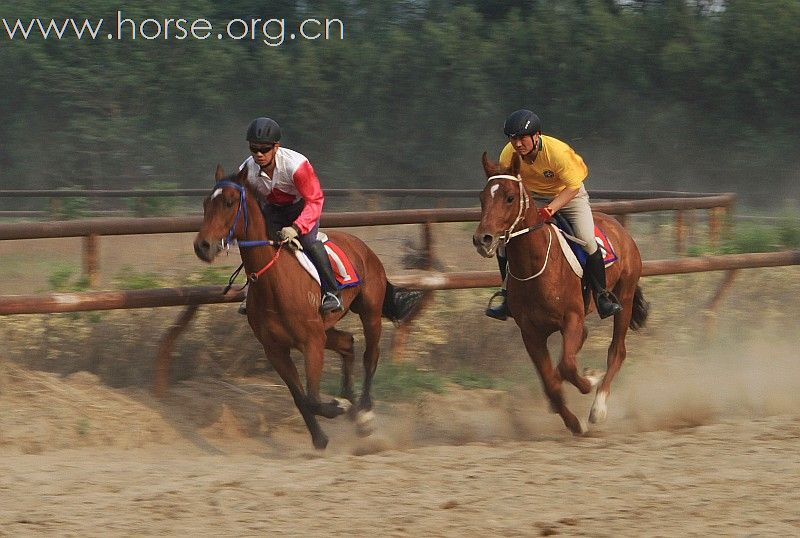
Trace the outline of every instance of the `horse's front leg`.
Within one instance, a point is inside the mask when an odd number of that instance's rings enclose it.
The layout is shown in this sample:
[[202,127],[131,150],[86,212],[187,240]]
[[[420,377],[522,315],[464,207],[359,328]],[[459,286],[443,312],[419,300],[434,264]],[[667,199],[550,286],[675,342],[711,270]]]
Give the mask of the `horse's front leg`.
[[602,373],[587,371],[582,375],[578,373],[577,355],[586,339],[588,332],[584,324],[584,317],[579,313],[568,313],[561,331],[563,344],[562,349],[562,357],[557,368],[563,379],[568,380],[583,394],[589,393],[602,379]]
[[547,347],[547,336],[541,333],[531,323],[520,327],[525,346],[539,374],[552,409],[561,416],[565,424],[573,434],[578,435],[583,434],[585,430],[578,419],[566,406],[561,386],[562,382],[559,374],[553,366]]
[[314,413],[313,406],[310,402],[308,396],[304,393],[298,372],[290,356],[290,348],[275,348],[265,344],[264,348],[267,357],[274,369],[281,377],[288,387],[296,405],[304,420],[311,436],[314,447],[318,449],[325,449],[328,443],[328,438],[320,427]]
[[349,409],[349,405],[344,405],[344,400],[340,401],[334,399],[330,402],[322,403],[320,399],[320,383],[324,359],[324,352],[326,340],[326,334],[321,327],[311,327],[305,332],[307,339],[301,349],[305,360],[307,404],[313,414],[322,416],[326,418],[334,418],[344,413]]

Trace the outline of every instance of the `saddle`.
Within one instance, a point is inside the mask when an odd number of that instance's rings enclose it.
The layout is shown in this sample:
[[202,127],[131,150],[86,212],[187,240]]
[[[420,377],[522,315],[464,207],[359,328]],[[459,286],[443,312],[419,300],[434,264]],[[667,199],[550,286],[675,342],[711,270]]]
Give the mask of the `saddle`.
[[[573,227],[566,218],[558,212],[554,214],[552,226],[559,240],[562,252],[575,273],[582,281],[582,291],[585,307],[587,313],[591,300],[591,286],[585,273],[584,269],[588,255],[581,245],[577,243],[571,238],[575,236]],[[603,230],[595,226],[595,238],[603,256],[604,264],[606,268],[614,264],[619,259],[609,239]]]
[[[356,286],[360,284],[361,280],[356,271],[355,267],[342,249],[328,238],[324,232],[318,232],[317,239],[323,243],[327,253],[336,278],[340,288]],[[320,284],[320,278],[316,268],[305,253],[300,250],[294,250],[295,255],[303,268]]]

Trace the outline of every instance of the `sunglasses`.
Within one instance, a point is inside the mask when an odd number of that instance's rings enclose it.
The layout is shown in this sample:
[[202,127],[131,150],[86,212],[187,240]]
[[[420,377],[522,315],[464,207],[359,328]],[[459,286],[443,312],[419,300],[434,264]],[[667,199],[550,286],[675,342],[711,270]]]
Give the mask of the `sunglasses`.
[[251,145],[249,149],[254,154],[258,153],[265,154],[266,154],[273,150],[275,146],[274,145],[264,146],[253,146]]

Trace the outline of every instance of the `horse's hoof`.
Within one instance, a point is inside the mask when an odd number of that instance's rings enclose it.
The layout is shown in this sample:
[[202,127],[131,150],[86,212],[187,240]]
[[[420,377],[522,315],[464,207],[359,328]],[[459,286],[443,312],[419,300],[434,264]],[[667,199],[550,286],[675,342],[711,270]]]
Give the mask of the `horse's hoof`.
[[347,413],[352,407],[352,403],[348,400],[344,398],[334,397],[332,404],[341,410],[341,414]]
[[312,438],[313,446],[318,450],[325,450],[329,441],[327,436],[323,433],[321,433],[316,437]]
[[584,377],[590,382],[592,388],[596,388],[603,379],[606,372],[595,369],[586,368],[583,373]]
[[374,422],[375,424],[375,415],[372,410],[364,411],[363,410],[358,412],[356,419],[356,426],[357,434],[362,437],[366,437],[372,434],[375,429]]
[[598,392],[591,409],[589,417],[589,422],[595,424],[604,422],[607,417],[607,409],[606,400],[607,394],[603,392]]

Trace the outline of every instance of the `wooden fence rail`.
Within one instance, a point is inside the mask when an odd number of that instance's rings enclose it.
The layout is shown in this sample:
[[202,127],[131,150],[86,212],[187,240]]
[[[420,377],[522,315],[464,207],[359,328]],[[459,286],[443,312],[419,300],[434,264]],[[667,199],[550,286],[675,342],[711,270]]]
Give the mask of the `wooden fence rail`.
[[[210,189],[174,189],[170,190],[158,189],[125,190],[103,189],[77,190],[0,190],[0,198],[130,198],[153,197],[199,197],[208,195]],[[410,196],[434,198],[478,198],[480,189],[444,189],[400,188],[389,189],[377,188],[354,189],[327,188],[325,192],[326,196],[340,197],[359,196],[402,197]],[[589,190],[590,197],[597,199],[643,199],[677,197],[684,198],[699,198],[719,195],[719,193],[707,193],[653,190],[648,191],[612,190]]]
[[[67,293],[51,293],[36,295],[12,295],[0,296],[0,315],[74,312],[83,311],[215,304],[241,301],[245,295],[241,292],[231,292],[222,296],[222,287],[214,286],[194,287],[169,288],[123,291],[98,291]],[[648,261],[643,262],[643,276],[648,276],[752,268],[800,265],[800,250],[767,253],[740,254]],[[473,271],[414,275],[397,275],[389,278],[393,284],[404,287],[427,290],[444,290],[495,287],[501,284],[498,271]]]
[[[64,221],[0,223],[0,240],[8,240],[90,236],[196,232],[202,223],[202,216],[190,217],[112,218],[102,218]],[[443,208],[329,213],[322,215],[321,227],[348,227],[405,224],[416,224],[428,222],[466,222],[479,220],[480,208]],[[731,207],[735,200],[735,194],[722,194],[700,198],[664,198],[593,203],[593,209],[613,215],[660,211],[723,208]]]

